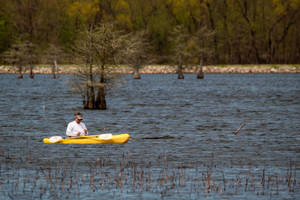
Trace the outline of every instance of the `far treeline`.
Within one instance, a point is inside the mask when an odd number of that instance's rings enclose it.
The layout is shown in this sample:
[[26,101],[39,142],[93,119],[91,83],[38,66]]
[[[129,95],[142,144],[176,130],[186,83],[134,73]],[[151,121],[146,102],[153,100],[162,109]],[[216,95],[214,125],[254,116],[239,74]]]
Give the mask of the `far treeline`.
[[44,0],[0,0],[0,63],[7,64],[18,69],[20,79],[25,67],[30,69],[30,77],[34,78],[33,69],[37,64],[52,64],[52,75],[54,79],[58,67],[58,63],[79,64],[78,74],[72,84],[74,90],[82,95],[84,107],[90,109],[106,109],[105,91],[117,80],[109,72],[109,67],[124,64],[128,65],[134,69],[134,77],[139,78],[139,69],[146,64],[168,64],[177,68],[178,78],[183,78],[183,68],[189,65],[199,65],[198,78],[203,78],[202,64],[297,64],[300,60],[300,0],[145,0]]
[[212,38],[203,44],[210,52],[209,56],[205,56],[205,64],[265,64],[276,63],[295,64],[300,62],[300,0],[149,0],[145,1],[137,0],[19,0],[0,0],[0,54],[19,42],[27,40],[38,46],[38,52],[44,51],[52,45],[59,47],[65,51],[72,51],[72,47],[78,38],[81,31],[92,25],[96,25],[107,22],[114,22],[119,30],[128,32],[146,31],[147,35],[155,54],[159,56],[161,63],[170,62],[166,59],[172,52],[173,45],[169,40],[171,33],[177,25],[182,25],[187,33],[193,34],[201,29],[205,28],[213,34]]

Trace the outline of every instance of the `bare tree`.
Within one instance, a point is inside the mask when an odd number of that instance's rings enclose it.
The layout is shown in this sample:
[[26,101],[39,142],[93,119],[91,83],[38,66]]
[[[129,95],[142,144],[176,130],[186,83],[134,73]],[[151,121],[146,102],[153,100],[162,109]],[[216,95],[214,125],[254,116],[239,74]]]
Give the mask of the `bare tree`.
[[28,41],[25,41],[23,45],[24,51],[24,64],[28,66],[29,68],[29,77],[33,79],[34,78],[34,74],[33,70],[35,63],[36,65],[37,60],[37,56],[35,52],[36,47],[37,46],[32,43]]
[[191,39],[189,52],[191,53],[190,57],[194,59],[199,66],[196,73],[197,73],[197,78],[199,79],[203,79],[204,77],[203,66],[204,61],[205,57],[206,59],[213,55],[213,52],[211,48],[209,48],[211,41],[212,40],[214,40],[214,37],[213,37],[215,34],[207,29],[206,27],[203,27],[198,30],[198,31],[191,35]]
[[23,63],[24,61],[23,56],[24,54],[23,49],[21,44],[14,44],[9,50],[4,53],[4,60],[13,67],[17,68],[18,74],[18,78],[21,79],[23,78]]
[[189,54],[187,54],[187,41],[189,40],[190,36],[184,28],[183,26],[176,26],[172,32],[171,34],[170,41],[173,45],[174,47],[172,48],[171,57],[171,62],[175,63],[175,64],[177,67],[176,71],[178,75],[178,79],[184,79],[183,70],[183,65],[187,62]]
[[103,110],[107,109],[106,100],[106,91],[111,85],[113,75],[109,73],[111,65],[115,64],[116,56],[120,54],[116,53],[120,50],[123,40],[120,32],[115,30],[113,24],[102,24],[96,27],[90,27],[87,31],[83,32],[80,38],[77,42],[74,50],[78,59],[76,62],[79,64],[83,64],[83,67],[78,71],[76,83],[71,84],[77,88],[76,90],[82,94],[84,107],[86,109],[99,109]]
[[34,74],[33,71],[34,65],[37,59],[37,57],[35,53],[35,45],[28,41],[25,41],[25,42],[14,44],[8,51],[4,53],[5,59],[8,64],[12,65],[12,67],[16,67],[18,71],[18,77],[19,79],[23,78],[23,70],[28,66],[29,66],[30,76],[30,78],[34,78]]
[[177,68],[178,79],[184,79],[183,71],[184,67],[195,62],[200,64],[199,68],[197,72],[197,77],[202,78],[204,77],[202,68],[203,62],[204,57],[207,57],[211,53],[209,49],[205,47],[205,44],[208,39],[210,39],[213,34],[204,27],[200,29],[194,33],[190,33],[181,26],[176,26],[171,34],[171,41],[173,48],[171,53],[171,57],[172,61],[176,64]]
[[149,64],[154,62],[154,57],[151,52],[152,52],[152,49],[150,43],[147,39],[146,32],[144,31],[140,31],[138,32],[132,33],[127,35],[127,37],[124,37],[124,44],[122,50],[118,53],[121,55],[117,57],[121,59],[120,62],[127,64],[131,67],[132,67],[134,71],[133,76],[134,79],[139,79],[141,78],[140,74],[140,70],[145,64]]
[[76,55],[74,56],[78,59],[75,61],[78,65],[83,63],[84,67],[78,71],[77,77],[71,82],[73,87],[75,91],[81,94],[83,98],[83,105],[85,109],[94,109],[96,108],[95,103],[95,88],[94,73],[93,75],[95,64],[95,55],[93,47],[93,43],[95,42],[95,31],[90,29],[82,33],[81,34],[80,40],[76,42],[74,51]]
[[197,71],[197,78],[199,79],[203,79],[204,78],[203,65],[203,60],[201,57],[199,69]]
[[56,76],[58,72],[58,64],[59,60],[63,58],[65,55],[65,54],[62,49],[58,46],[53,44],[50,44],[49,48],[47,49],[46,58],[48,63],[51,63],[52,67],[51,68],[52,78],[54,79],[58,78]]

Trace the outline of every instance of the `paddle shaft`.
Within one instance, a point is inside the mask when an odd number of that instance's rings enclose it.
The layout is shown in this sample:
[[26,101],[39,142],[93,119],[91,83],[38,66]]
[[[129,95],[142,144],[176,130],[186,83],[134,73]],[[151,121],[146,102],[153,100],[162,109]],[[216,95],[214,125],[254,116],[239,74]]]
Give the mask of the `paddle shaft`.
[[74,137],[70,136],[72,137],[67,137],[67,139],[89,139],[98,138],[99,140],[99,137],[97,136],[86,137],[84,136],[76,136]]
[[74,139],[72,138],[77,139],[97,139],[108,140],[112,139],[112,135],[110,134],[109,133],[108,138],[102,138],[101,136],[107,135],[108,134],[104,134],[100,135],[96,135],[86,136],[81,136],[69,137],[70,139]]

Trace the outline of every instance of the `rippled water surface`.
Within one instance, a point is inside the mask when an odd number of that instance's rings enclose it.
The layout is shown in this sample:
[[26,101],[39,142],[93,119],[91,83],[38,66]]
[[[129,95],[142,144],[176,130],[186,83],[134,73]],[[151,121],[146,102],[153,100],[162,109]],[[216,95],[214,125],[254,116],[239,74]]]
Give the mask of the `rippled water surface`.
[[[59,79],[54,80],[48,75],[37,75],[33,80],[25,76],[23,80],[18,80],[15,75],[0,75],[0,163],[0,199],[96,199],[234,199],[300,199],[300,193],[300,136],[300,74],[209,74],[202,80],[196,79],[195,75],[185,75],[185,80],[178,80],[176,75],[143,75],[141,80],[134,80],[128,75],[124,76],[125,83],[107,94],[108,110],[104,111],[82,109],[80,96],[69,91],[67,83],[70,76],[63,76]],[[74,111],[82,112],[90,134],[130,132],[131,138],[126,145],[78,145],[42,144],[42,138],[55,135],[64,136],[67,123],[72,120]],[[246,124],[237,135],[233,134],[242,124]]]

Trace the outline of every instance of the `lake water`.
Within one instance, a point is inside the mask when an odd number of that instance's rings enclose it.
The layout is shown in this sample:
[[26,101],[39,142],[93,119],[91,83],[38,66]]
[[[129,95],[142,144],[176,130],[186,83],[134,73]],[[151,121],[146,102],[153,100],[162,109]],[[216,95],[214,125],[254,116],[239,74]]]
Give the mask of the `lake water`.
[[[178,80],[176,75],[142,75],[142,80],[133,80],[130,75],[123,76],[124,83],[108,93],[107,97],[108,109],[104,111],[94,110],[82,110],[82,97],[69,91],[67,81],[72,76],[64,75],[54,81],[49,75],[36,75],[35,79],[29,79],[27,75],[21,81],[14,75],[2,75],[0,77],[0,199],[300,199],[300,74],[209,74],[202,80],[196,79],[196,75],[186,74],[184,80]],[[111,133],[130,133],[131,138],[127,144],[121,145],[104,144],[94,145],[78,145],[44,144],[42,138],[57,135],[64,136],[67,123],[73,120],[74,111],[82,112],[90,134]],[[237,134],[233,134],[242,124],[246,124]]]

